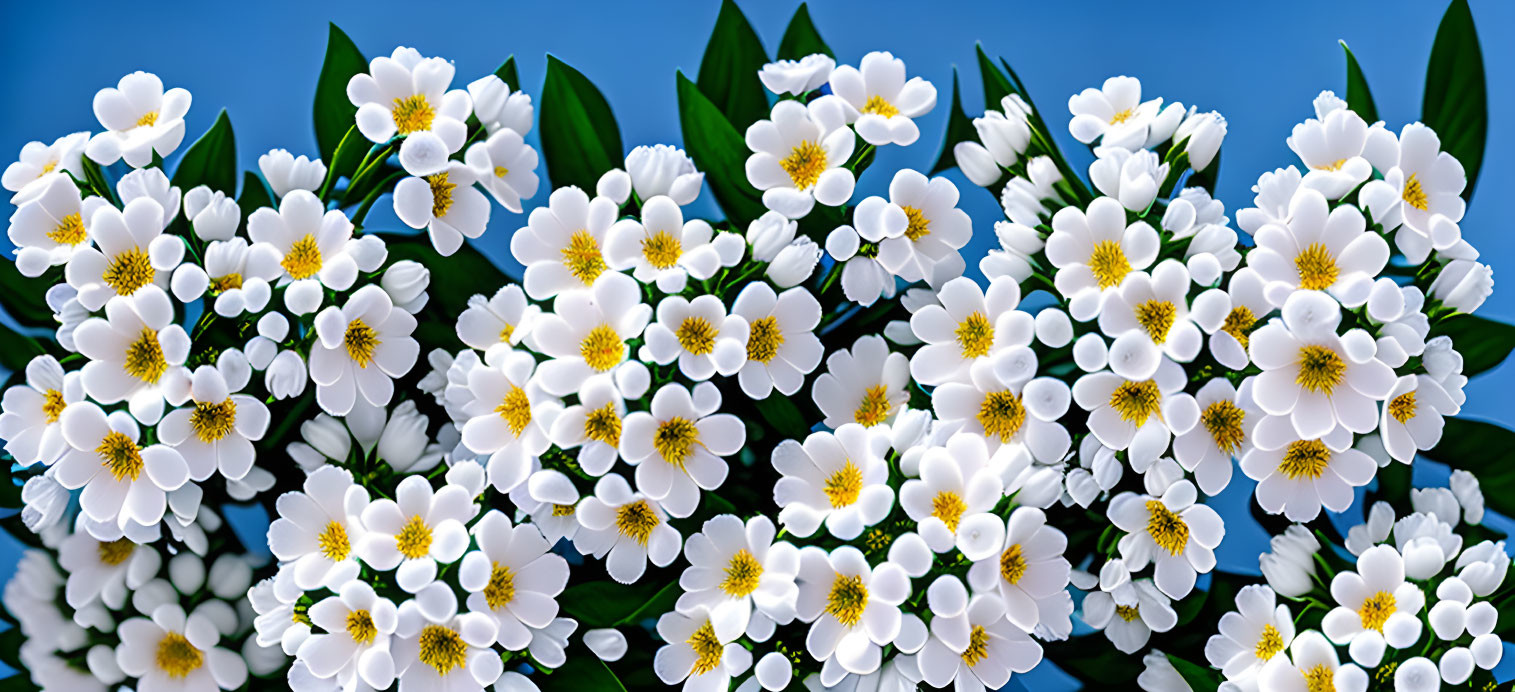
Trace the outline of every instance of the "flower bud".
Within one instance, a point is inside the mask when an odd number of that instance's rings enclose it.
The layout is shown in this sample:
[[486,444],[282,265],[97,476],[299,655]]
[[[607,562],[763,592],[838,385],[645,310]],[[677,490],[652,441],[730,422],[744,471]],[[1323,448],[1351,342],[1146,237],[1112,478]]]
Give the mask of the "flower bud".
[[954,157],[959,168],[970,181],[982,187],[988,187],[994,185],[1005,173],[989,150],[978,142],[966,141],[957,143],[954,147]]
[[279,353],[269,364],[265,373],[265,387],[275,399],[284,399],[298,396],[304,391],[308,377],[304,360],[296,352],[287,350]]
[[26,526],[35,533],[39,533],[57,523],[61,518],[69,503],[70,495],[51,475],[42,475],[29,478],[21,489],[21,498],[24,504],[21,514],[21,519]]
[[752,255],[755,260],[771,263],[781,251],[795,239],[798,223],[788,219],[777,212],[769,211],[749,224],[746,234],[747,242],[752,246]]
[[327,174],[327,168],[319,159],[311,160],[303,155],[295,157],[285,149],[274,149],[259,157],[258,165],[275,196],[281,198],[295,190],[304,190],[314,192],[320,189]]
[[419,413],[414,400],[408,399],[394,407],[377,441],[378,457],[400,472],[408,471],[420,459],[426,448],[428,440],[427,430],[429,423],[427,417]]
[[605,197],[613,201],[618,205],[622,205],[629,199],[632,187],[631,179],[625,170],[618,169],[612,169],[601,176],[596,185],[596,196]]
[[803,282],[811,276],[822,254],[820,247],[810,238],[798,238],[781,250],[765,272],[766,276],[781,288],[790,288]]
[[1472,260],[1454,260],[1445,266],[1430,286],[1429,293],[1445,305],[1459,311],[1469,313],[1474,312],[1493,291],[1492,269],[1486,265]]
[[767,89],[777,94],[786,94],[801,95],[819,88],[828,81],[835,67],[835,59],[821,53],[806,56],[799,60],[780,60],[764,65],[759,72],[759,78]]
[[597,657],[604,661],[611,662],[620,660],[629,648],[624,634],[613,628],[587,630],[583,636],[584,643]]
[[1186,147],[1191,168],[1196,171],[1203,171],[1209,168],[1218,153],[1227,131],[1227,124],[1225,118],[1215,111],[1201,113],[1191,113],[1179,126],[1173,136],[1175,142],[1189,138]]
[[412,260],[400,260],[386,269],[381,279],[381,286],[391,299],[394,305],[412,314],[416,313],[426,304],[427,298],[426,290],[430,281],[430,272],[425,266]]
[[222,192],[212,190],[207,186],[201,185],[191,190],[183,196],[183,204],[185,215],[190,221],[196,234],[203,240],[226,240],[231,238],[235,233],[241,220],[241,210],[236,201]]
[[703,184],[703,174],[697,171],[694,163],[682,149],[662,144],[651,146],[637,146],[626,156],[626,170],[630,177],[633,189],[644,203],[654,196],[665,195],[681,206],[691,203],[698,195]]

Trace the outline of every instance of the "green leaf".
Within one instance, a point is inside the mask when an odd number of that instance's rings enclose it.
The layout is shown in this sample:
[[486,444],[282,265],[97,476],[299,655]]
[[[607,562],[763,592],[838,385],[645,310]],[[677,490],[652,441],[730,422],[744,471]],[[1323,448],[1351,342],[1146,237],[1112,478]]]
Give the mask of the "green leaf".
[[810,427],[794,402],[787,397],[771,396],[754,403],[760,414],[775,431],[784,438],[802,440],[809,434]]
[[590,628],[608,627],[633,624],[643,619],[657,616],[672,609],[681,591],[674,580],[661,586],[651,580],[625,586],[605,579],[577,584],[566,589],[559,601],[564,612],[581,622],[581,627]]
[[1173,654],[1168,654],[1167,656],[1172,665],[1195,692],[1213,692],[1218,689],[1220,682],[1219,673],[1207,667],[1203,667]]
[[45,350],[36,339],[18,333],[0,323],[0,340],[5,346],[0,352],[0,367],[13,372],[21,372],[35,356],[46,354]]
[[1139,657],[1126,654],[1114,649],[1100,634],[1090,634],[1062,641],[1048,642],[1043,645],[1046,658],[1057,664],[1059,668],[1085,683],[1098,683],[1097,687],[1086,685],[1084,689],[1134,689],[1136,679],[1144,669]]
[[45,292],[52,282],[42,277],[29,278],[20,274],[14,262],[7,258],[0,262],[0,306],[20,325],[32,327],[43,327],[56,328],[57,324],[53,318],[53,310],[45,303]]
[[491,295],[500,287],[511,282],[508,276],[487,257],[471,244],[466,242],[451,256],[442,259],[427,242],[389,242],[389,263],[409,259],[433,269],[427,291],[429,298],[424,310],[431,314],[447,316],[447,324],[455,324],[457,316],[466,308],[469,298],[476,293]]
[[961,100],[961,92],[958,73],[955,67],[953,73],[953,81],[952,104],[944,140],[937,161],[930,171],[932,175],[957,166],[954,150],[956,144],[966,141],[976,141],[976,131],[971,120],[964,111]]
[[343,135],[332,156],[323,160],[328,167],[327,185],[323,185],[323,199],[327,198],[336,181],[340,178],[347,177],[350,183],[366,156],[375,146],[353,124]]
[[209,130],[189,148],[180,161],[172,178],[173,185],[185,191],[201,185],[206,185],[229,196],[236,196],[237,166],[234,134],[227,112],[223,109]]
[[979,43],[976,47],[977,58],[983,82],[985,105],[985,109],[998,109],[1001,100],[1005,96],[1015,92],[1014,86],[983,49]]
[[819,53],[835,58],[834,53],[819,34],[806,4],[801,3],[789,23],[779,43],[776,58],[782,60],[798,60],[809,55]]
[[752,123],[767,116],[769,112],[767,92],[757,75],[762,67],[769,62],[766,52],[756,32],[733,0],[723,0],[715,25],[701,62],[696,80],[700,90],[719,108],[739,131],[744,131]]
[[1467,185],[1462,194],[1465,200],[1471,197],[1483,159],[1488,128],[1488,101],[1483,60],[1473,18],[1466,0],[1453,0],[1445,14],[1438,29],[1428,64],[1421,120],[1440,136],[1443,151],[1450,153],[1461,162],[1467,175]]
[[1355,56],[1344,40],[1339,42],[1346,57],[1346,99],[1348,108],[1356,113],[1370,125],[1378,121],[1377,110],[1364,74]]
[[348,36],[332,22],[329,29],[326,53],[318,79],[313,108],[315,132],[321,159],[330,165],[339,144],[354,123],[357,107],[352,105],[347,96],[347,85],[352,76],[367,71],[368,61]]
[[1432,326],[1428,338],[1443,335],[1450,336],[1456,349],[1463,357],[1463,375],[1470,377],[1495,368],[1506,359],[1515,347],[1515,326],[1471,315],[1464,314],[1445,319]]
[[545,692],[623,692],[627,689],[610,669],[604,661],[587,651],[579,651],[577,655],[572,657],[570,663],[555,670],[551,675],[541,676],[533,676],[532,680]]
[[728,220],[740,230],[767,211],[759,192],[748,182],[745,172],[745,162],[749,153],[742,135],[696,85],[680,72],[676,76],[682,135],[685,147],[699,170],[704,172],[705,178]]
[[1445,425],[1440,442],[1433,448],[1420,453],[1427,458],[1444,463],[1454,469],[1465,469],[1477,476],[1488,508],[1508,517],[1515,517],[1515,432],[1495,424],[1457,417],[1445,418]]
[[274,207],[272,193],[260,175],[251,171],[245,171],[241,195],[237,200],[244,224],[254,210],[263,207]]
[[600,176],[607,171],[622,166],[624,159],[621,137],[611,108],[602,94],[583,74],[549,54],[547,72],[543,89],[539,117],[541,142],[549,177],[555,187],[575,185],[587,191],[593,191]]
[[521,90],[522,86],[520,80],[516,63],[513,54],[506,59],[506,61],[493,73],[498,77],[512,90]]

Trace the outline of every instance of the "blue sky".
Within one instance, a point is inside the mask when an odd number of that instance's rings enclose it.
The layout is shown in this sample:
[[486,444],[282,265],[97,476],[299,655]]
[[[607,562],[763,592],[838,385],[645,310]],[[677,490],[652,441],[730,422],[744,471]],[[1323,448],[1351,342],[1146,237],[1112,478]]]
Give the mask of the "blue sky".
[[[6,3],[0,14],[0,64],[10,65],[8,107],[0,110],[0,159],[8,160],[27,141],[98,127],[89,109],[94,92],[134,69],[148,70],[194,93],[187,142],[206,129],[223,106],[231,115],[243,168],[255,168],[257,156],[275,146],[315,156],[310,106],[329,21],[338,22],[370,58],[403,44],[456,61],[459,87],[516,54],[526,91],[538,96],[548,51],[582,71],[603,90],[615,111],[625,145],[680,142],[674,70],[693,76],[719,7],[716,1],[649,4],[636,2],[448,3],[265,0],[257,3]],[[897,167],[930,168],[945,126],[953,65],[962,69],[969,114],[983,111],[973,52],[975,42],[1014,65],[1051,124],[1066,123],[1066,96],[1118,73],[1141,77],[1145,94],[1221,111],[1229,122],[1218,191],[1229,212],[1251,203],[1250,187],[1260,172],[1295,162],[1284,141],[1292,125],[1310,114],[1310,101],[1321,89],[1343,90],[1343,56],[1336,40],[1346,39],[1362,64],[1383,118],[1394,128],[1418,118],[1427,58],[1444,2],[1282,1],[1255,4],[1178,0],[1159,3],[823,1],[811,4],[814,21],[842,62],[856,62],[867,50],[890,50],[939,88],[941,106],[918,122],[924,135],[913,148],[884,150],[862,184],[863,193],[879,192]],[[1515,175],[1501,154],[1515,150],[1515,2],[1471,0],[1485,56],[1491,123],[1484,169],[1462,230],[1502,277],[1515,243],[1502,203]],[[1464,414],[1515,426],[1506,392],[1515,384],[1515,366],[1504,366],[1470,384]],[[994,198],[953,172],[978,234],[969,251],[971,266],[993,240],[988,227],[1001,216]],[[774,50],[797,1],[739,2],[769,49]],[[509,234],[525,220],[498,209],[480,246],[493,257],[504,258]],[[1500,286],[1480,314],[1515,322],[1515,293]],[[1060,128],[1056,137],[1076,162],[1088,155]],[[7,574],[15,554],[0,548],[0,574]],[[400,223],[375,211],[368,226]],[[707,194],[696,209],[715,215]],[[546,203],[546,189],[526,206]]]

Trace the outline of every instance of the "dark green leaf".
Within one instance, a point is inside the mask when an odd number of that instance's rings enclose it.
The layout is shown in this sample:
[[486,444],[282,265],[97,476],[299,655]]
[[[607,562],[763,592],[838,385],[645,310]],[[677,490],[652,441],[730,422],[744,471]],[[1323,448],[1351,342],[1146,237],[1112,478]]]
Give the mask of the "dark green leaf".
[[1349,109],[1355,112],[1370,124],[1378,121],[1377,110],[1364,74],[1355,56],[1344,40],[1339,42],[1346,57],[1346,99]]
[[549,54],[546,79],[543,87],[539,119],[541,142],[549,176],[554,186],[575,185],[587,191],[593,191],[600,176],[607,171],[623,166],[624,154],[620,134],[611,108],[599,90],[583,74]]
[[581,627],[594,628],[633,624],[645,618],[654,618],[672,609],[680,592],[676,580],[659,586],[655,581],[645,580],[632,585],[622,585],[605,579],[573,585],[566,589],[559,601],[564,612],[581,622]]
[[227,112],[223,109],[209,130],[188,149],[179,163],[172,178],[173,185],[187,191],[200,185],[206,185],[231,197],[236,196],[237,166],[234,134]]
[[329,27],[328,41],[324,60],[318,79],[313,108],[315,132],[321,158],[330,165],[339,144],[344,136],[353,125],[357,109],[348,98],[346,89],[351,77],[368,69],[368,61],[348,36],[333,23]]
[[1515,516],[1515,432],[1495,424],[1450,416],[1446,421],[1440,442],[1434,448],[1421,452],[1424,457],[1447,464],[1450,468],[1467,470],[1477,476],[1488,508],[1508,517]]
[[1440,136],[1442,149],[1457,158],[1464,167],[1468,182],[1463,194],[1464,199],[1470,199],[1482,163],[1488,127],[1488,101],[1483,60],[1474,22],[1467,0],[1453,0],[1445,14],[1438,29],[1428,65],[1423,103],[1422,121]]
[[1515,326],[1471,315],[1458,315],[1439,322],[1432,326],[1429,337],[1445,335],[1450,337],[1457,351],[1463,358],[1463,374],[1470,377],[1494,368],[1504,361],[1515,347]]
[[1172,665],[1195,692],[1213,692],[1218,689],[1220,682],[1219,673],[1207,667],[1204,667],[1172,654],[1168,654],[1167,656]]
[[268,187],[259,174],[247,170],[244,174],[241,196],[236,199],[242,214],[243,222],[257,209],[261,207],[273,207],[272,194]]
[[805,3],[801,3],[788,25],[780,41],[776,56],[779,60],[798,60],[809,55],[819,53],[835,57],[833,52],[821,37],[811,17],[808,7]]
[[324,161],[328,167],[327,180],[334,184],[337,179],[345,177],[350,181],[357,172],[365,157],[372,149],[374,145],[353,125],[343,135],[332,156]]
[[745,172],[745,161],[749,154],[743,136],[697,86],[680,72],[676,75],[682,135],[685,147],[699,170],[704,172],[705,178],[728,220],[741,230],[766,211],[759,192],[748,182]]
[[964,111],[961,100],[961,92],[958,73],[954,67],[953,74],[952,104],[944,140],[937,161],[930,171],[932,175],[957,166],[954,149],[957,143],[968,141],[976,141],[976,131],[971,120]]
[[4,348],[0,348],[0,366],[12,372],[17,372],[23,370],[33,357],[45,354],[45,350],[35,339],[15,332],[3,324],[0,324],[0,343],[4,343]]
[[980,44],[976,46],[977,58],[983,82],[985,105],[986,109],[998,109],[1001,100],[1005,96],[1015,92],[1014,87],[1006,76],[995,64]]
[[809,434],[810,427],[794,402],[788,398],[780,396],[770,396],[754,403],[763,419],[783,438],[802,440]]
[[[19,647],[26,640],[18,627],[11,627],[0,633],[0,662],[19,672],[28,669],[19,659]],[[7,685],[4,689],[12,689]],[[10,677],[5,679],[9,681]]]
[[1135,681],[1143,669],[1140,657],[1126,654],[1115,649],[1100,635],[1096,633],[1062,641],[1045,643],[1043,647],[1046,658],[1071,675],[1086,683],[1098,683],[1092,687],[1086,685],[1084,689],[1136,689]]
[[739,131],[745,130],[748,125],[767,116],[769,111],[767,93],[758,76],[762,67],[769,62],[765,49],[751,25],[733,0],[723,0],[714,29],[705,50],[696,80],[700,90],[714,103]]
[[15,262],[7,258],[0,262],[0,305],[19,325],[35,327],[45,326],[52,328],[57,327],[52,311],[45,302],[45,292],[53,282],[45,278],[29,278],[21,275],[16,267]]
[[520,78],[513,54],[493,73],[502,80],[512,90],[521,90]]
[[588,651],[579,651],[577,655],[571,658],[570,663],[555,670],[551,675],[541,676],[533,676],[532,680],[545,692],[623,692],[627,689],[603,661]]

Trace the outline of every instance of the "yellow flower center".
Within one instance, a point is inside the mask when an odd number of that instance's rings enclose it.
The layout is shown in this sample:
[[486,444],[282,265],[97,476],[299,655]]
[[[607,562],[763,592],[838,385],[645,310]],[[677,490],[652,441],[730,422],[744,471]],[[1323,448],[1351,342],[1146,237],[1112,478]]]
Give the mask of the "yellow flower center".
[[190,416],[190,422],[197,438],[203,443],[211,443],[222,439],[232,432],[236,419],[236,403],[229,398],[218,403],[197,402]]
[[964,359],[974,359],[989,354],[994,342],[994,327],[983,313],[975,311],[960,322],[954,333]]
[[1115,609],[1116,615],[1120,617],[1123,621],[1130,622],[1140,618],[1139,606],[1117,605]]
[[498,165],[493,168],[494,175],[498,178],[505,178],[509,173],[509,169],[503,166],[498,166]]
[[691,676],[701,675],[711,672],[720,665],[723,653],[723,646],[716,635],[708,619],[702,626],[695,630],[687,641],[697,656],[691,670]]
[[46,237],[60,245],[76,245],[86,240],[87,236],[82,221],[81,213],[74,213],[65,216],[54,229],[46,233]]
[[366,368],[373,359],[375,351],[380,342],[374,329],[370,327],[361,319],[355,319],[347,326],[343,340],[346,351],[350,358],[361,368]]
[[1298,254],[1293,262],[1300,277],[1299,287],[1304,290],[1323,290],[1330,287],[1336,282],[1339,272],[1334,258],[1324,244],[1317,242],[1309,245]]
[[868,601],[868,590],[860,576],[845,576],[838,573],[829,592],[826,611],[837,619],[840,623],[849,628],[858,624],[861,620]]
[[191,644],[183,634],[176,632],[166,632],[158,644],[155,657],[156,666],[171,679],[180,680],[201,667],[204,661],[204,656],[201,650]]
[[1001,443],[1009,442],[1024,424],[1026,417],[1026,412],[1020,396],[1009,390],[990,392],[985,395],[976,418],[983,428],[986,438],[998,437]]
[[884,422],[893,409],[893,405],[889,398],[888,389],[884,384],[867,387],[858,408],[854,411],[854,421],[865,427],[871,427]]
[[849,506],[856,502],[863,486],[863,479],[861,470],[851,459],[847,459],[842,468],[832,473],[826,480],[823,486],[823,491],[827,496],[832,507],[838,509]]
[[590,330],[581,342],[581,355],[589,366],[599,372],[607,372],[624,360],[625,345],[618,333],[609,325],[603,323]]
[[524,389],[516,385],[512,385],[512,387],[494,411],[505,421],[515,437],[519,438],[524,432],[532,420],[531,403]]
[[1168,301],[1148,300],[1134,307],[1134,315],[1137,321],[1147,333],[1153,342],[1160,345],[1164,343],[1175,321],[1177,312],[1173,303]]
[[229,290],[242,288],[243,284],[243,277],[238,273],[232,273],[212,279],[209,288],[211,294],[215,295]]
[[756,361],[766,365],[775,357],[780,346],[784,343],[785,339],[775,316],[770,315],[753,321],[750,326],[750,333],[747,345],[747,356],[749,360]]
[[418,644],[418,660],[434,669],[439,675],[444,676],[454,669],[462,670],[466,664],[467,645],[456,630],[440,625],[432,624],[426,626],[419,635]]
[[423,94],[416,94],[405,98],[397,98],[393,99],[392,117],[399,135],[408,135],[414,132],[427,130],[431,128],[435,115],[434,111],[426,98]]
[[972,668],[988,656],[988,647],[990,636],[987,630],[981,625],[974,625],[971,630],[969,644],[961,654],[961,658],[964,663]]
[[346,621],[346,631],[355,643],[362,646],[372,644],[376,637],[377,631],[370,612],[366,610],[354,610],[349,612]]
[[676,336],[682,348],[694,355],[706,355],[712,351],[715,339],[719,331],[704,318],[691,316],[683,320],[676,332]]
[[512,602],[515,595],[514,575],[510,567],[494,562],[490,578],[483,591],[486,603],[491,610],[497,610]]
[[402,528],[401,532],[395,537],[397,550],[407,559],[418,559],[427,556],[433,539],[432,530],[425,522],[420,515],[414,515]]
[[1190,534],[1189,528],[1182,518],[1170,510],[1159,500],[1150,500],[1145,504],[1150,516],[1146,529],[1156,545],[1175,556],[1184,553]]
[[334,562],[339,562],[346,559],[350,553],[351,545],[344,525],[337,521],[330,521],[317,537],[317,545],[323,555]]
[[281,266],[292,279],[299,280],[306,279],[317,274],[323,266],[322,254],[316,241],[312,234],[307,234],[293,243],[281,262]]
[[1397,611],[1397,603],[1393,594],[1385,591],[1379,591],[1366,599],[1358,610],[1361,626],[1365,629],[1375,630],[1382,633],[1385,622]]
[[743,598],[754,592],[759,587],[759,580],[763,572],[763,566],[746,548],[737,551],[732,557],[725,571],[726,576],[720,585],[722,591],[733,598]]
[[104,436],[96,451],[102,460],[102,465],[106,467],[117,481],[128,480],[135,482],[140,476],[145,467],[139,449],[134,441],[124,433],[113,431]]
[[568,244],[561,250],[564,265],[584,286],[591,286],[594,281],[607,267],[597,241],[593,235],[586,230],[580,229],[571,234]]
[[1135,110],[1130,108],[1114,113],[1109,122],[1110,125],[1117,125],[1125,122],[1135,115]]
[[647,501],[643,498],[634,502],[623,505],[617,509],[616,518],[616,528],[621,535],[632,539],[645,548],[654,529],[660,525],[661,521]]
[[43,175],[53,172],[56,168],[59,162],[56,160],[52,160],[43,165],[41,174],[37,177],[39,178]]
[[102,275],[103,281],[115,290],[118,295],[130,295],[140,288],[153,282],[155,273],[147,253],[138,247],[134,247],[113,257]]
[[698,431],[693,421],[680,417],[674,417],[660,423],[654,435],[653,444],[656,451],[667,463],[685,471],[685,464],[692,454],[694,446],[698,443]]
[[1329,448],[1320,440],[1301,440],[1290,443],[1277,469],[1291,480],[1307,479],[1312,480],[1319,478],[1327,467],[1331,456]]
[[1417,409],[1416,391],[1410,391],[1393,398],[1386,407],[1392,418],[1403,425],[1416,416]]
[[127,560],[134,552],[136,544],[126,537],[112,541],[98,543],[98,557],[103,564],[111,566],[118,566]]
[[930,221],[921,210],[912,206],[900,205],[907,217],[907,227],[904,236],[913,242],[917,241],[930,234]]
[[1269,660],[1285,648],[1280,632],[1270,623],[1264,625],[1254,651],[1256,658],[1265,661]]
[[509,343],[513,336],[515,330],[515,326],[509,323],[503,323],[499,333],[499,340],[503,343]]
[[1245,441],[1245,432],[1243,428],[1246,412],[1229,400],[1219,400],[1209,405],[1201,414],[1201,422],[1212,438],[1218,449],[1229,454],[1234,454]]
[[827,166],[827,154],[818,144],[807,140],[801,142],[792,149],[791,153],[780,161],[780,165],[788,174],[795,188],[803,191],[814,185]]
[[576,511],[576,506],[569,504],[565,505],[561,504],[552,504],[551,516],[558,517],[573,516]]
[[1327,171],[1332,171],[1330,172],[1338,171],[1347,163],[1348,159],[1346,158],[1342,158],[1330,163],[1321,165],[1316,167],[1316,170]]
[[668,269],[675,266],[682,253],[682,245],[680,240],[665,230],[660,230],[641,241],[642,252],[644,257],[652,267],[662,270]]
[[1319,663],[1308,669],[1301,672],[1305,680],[1307,692],[1336,692],[1334,681],[1334,670],[1325,663]]
[[44,400],[41,408],[47,423],[50,424],[58,421],[67,404],[61,391],[54,389],[48,389],[44,394]]
[[1312,392],[1329,395],[1343,381],[1346,369],[1346,362],[1333,350],[1325,346],[1317,345],[1305,345],[1300,348],[1300,359],[1296,381],[1299,386]]
[[1245,349],[1249,344],[1249,334],[1257,319],[1249,308],[1240,305],[1233,308],[1227,315],[1220,330],[1230,335]]
[[1017,543],[1010,546],[1002,552],[999,563],[1001,577],[1008,583],[1014,585],[1023,577],[1028,567],[1028,563],[1023,554],[1021,545]]
[[1421,183],[1418,179],[1416,174],[1412,174],[1406,181],[1403,191],[1402,198],[1405,203],[1418,210],[1425,211],[1428,209],[1429,203],[1428,197]]
[[159,111],[148,111],[141,116],[136,122],[136,126],[139,127],[151,126],[155,124],[159,116]]
[[965,502],[957,493],[950,491],[941,491],[936,494],[932,501],[932,509],[931,516],[935,517],[942,521],[950,531],[955,532],[962,516],[967,508]]
[[1144,425],[1149,418],[1159,414],[1162,395],[1158,386],[1153,380],[1139,381],[1126,381],[1116,388],[1111,395],[1110,406],[1118,413],[1122,420],[1131,423],[1137,427]]
[[1122,247],[1118,242],[1111,240],[1105,240],[1095,244],[1091,253],[1088,267],[1094,275],[1101,290],[1108,289],[1118,285],[1132,269]]
[[604,406],[587,412],[585,420],[585,437],[614,447],[618,446],[622,428],[622,420],[613,402],[607,402]]
[[167,363],[156,332],[150,328],[144,327],[138,338],[128,345],[123,362],[123,368],[127,374],[149,384],[156,384],[166,371]]
[[433,197],[432,214],[433,218],[441,218],[446,216],[453,202],[453,194],[457,185],[449,181],[448,173],[446,171],[425,177]]
[[899,113],[899,109],[881,96],[876,94],[869,97],[861,111],[862,114],[873,114],[888,118],[895,116]]

